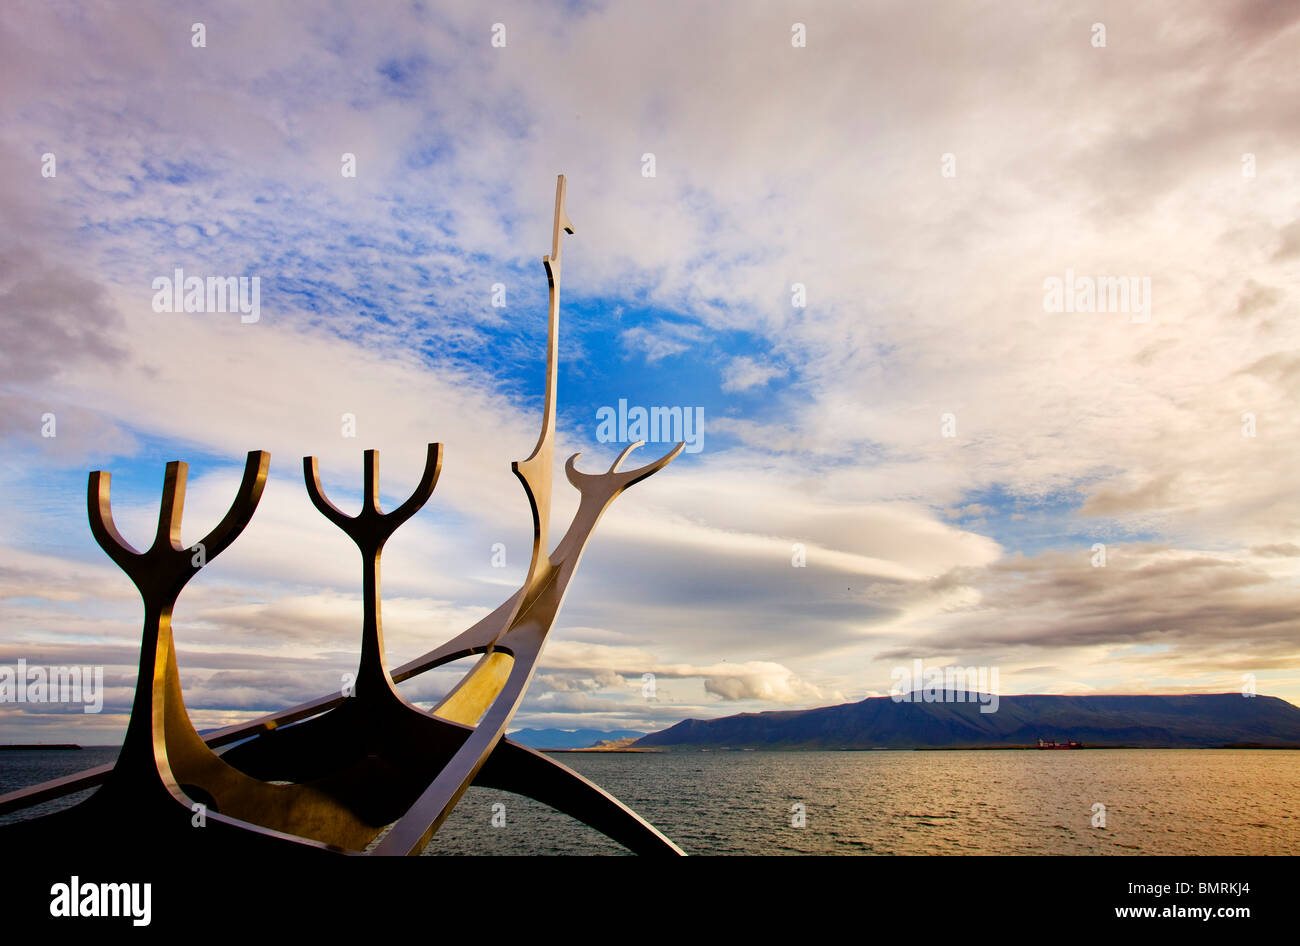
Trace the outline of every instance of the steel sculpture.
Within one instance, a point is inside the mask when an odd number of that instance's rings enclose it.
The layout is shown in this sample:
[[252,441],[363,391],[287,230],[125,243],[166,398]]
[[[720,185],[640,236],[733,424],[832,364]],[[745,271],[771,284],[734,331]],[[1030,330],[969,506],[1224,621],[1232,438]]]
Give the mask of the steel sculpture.
[[[171,626],[172,609],[186,582],[234,541],[253,517],[268,475],[269,454],[249,452],[241,485],[227,515],[202,541],[202,559],[180,544],[187,464],[167,464],[156,538],[148,551],[136,551],[119,534],[112,519],[108,472],[90,473],[87,511],[95,539],[138,588],[146,609],[139,672],[128,730],[117,762],[0,796],[0,815],[97,786],[96,792],[74,807],[0,828],[1,840],[58,839],[150,846],[175,852],[419,855],[471,784],[501,789],[533,798],[588,824],[637,853],[681,855],[680,848],[629,808],[578,773],[503,735],[525,693],[588,540],[604,512],[622,491],[662,469],[682,451],[684,443],[650,464],[624,472],[620,466],[639,442],[627,447],[604,474],[581,473],[570,456],[565,476],[580,493],[579,508],[561,541],[548,554],[556,403],[562,234],[575,232],[565,210],[565,178],[558,176],[552,246],[543,263],[548,278],[548,337],[545,398],[540,436],[530,457],[511,465],[530,503],[534,531],[530,563],[523,586],[489,615],[445,644],[390,672],[386,667],[380,608],[380,559],[385,541],[423,506],[435,489],[443,457],[442,444],[429,444],[423,474],[411,496],[391,513],[379,511],[378,452],[364,451],[363,510],[350,518],[325,498],[316,457],[304,458],[305,484],[314,506],[357,545],[362,558],[363,626],[356,687],[200,737],[185,709]],[[395,684],[472,654],[480,658],[446,697],[427,713],[403,699]],[[220,756],[213,750],[239,742]]]

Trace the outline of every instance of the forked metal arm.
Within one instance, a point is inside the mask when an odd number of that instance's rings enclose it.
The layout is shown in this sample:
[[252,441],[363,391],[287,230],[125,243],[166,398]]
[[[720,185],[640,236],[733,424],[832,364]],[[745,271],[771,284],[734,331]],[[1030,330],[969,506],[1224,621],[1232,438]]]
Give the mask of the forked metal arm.
[[303,461],[306,487],[312,502],[320,512],[352,539],[361,553],[363,569],[363,633],[356,687],[358,696],[372,692],[396,696],[392,679],[385,666],[380,597],[380,563],[383,546],[395,531],[424,505],[433,493],[441,470],[443,447],[441,443],[429,443],[427,447],[425,463],[421,478],[411,496],[391,513],[384,513],[379,510],[378,473],[378,451],[366,450],[364,454],[363,495],[362,510],[355,516],[348,516],[325,497],[320,479],[317,457],[305,457]]
[[[220,522],[195,546],[186,549],[181,543],[181,529],[188,465],[180,460],[167,463],[156,534],[152,545],[143,552],[136,550],[121,535],[114,523],[111,505],[111,474],[105,470],[90,473],[87,500],[90,528],[98,544],[131,579],[141,591],[171,590],[171,604],[183,587],[203,565],[224,551],[238,536],[251,520],[264,490],[269,469],[270,455],[265,451],[249,451],[241,483],[229,509]],[[193,554],[202,546],[202,556]]]

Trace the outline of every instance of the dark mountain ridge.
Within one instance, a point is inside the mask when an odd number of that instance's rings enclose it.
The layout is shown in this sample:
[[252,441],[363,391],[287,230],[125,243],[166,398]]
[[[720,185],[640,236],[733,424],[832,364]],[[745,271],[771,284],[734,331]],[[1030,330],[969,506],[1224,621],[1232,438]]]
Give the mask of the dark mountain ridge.
[[919,691],[912,701],[897,701],[889,696],[806,710],[747,713],[710,720],[689,719],[635,741],[633,747],[717,747],[774,749],[960,748],[1034,746],[1039,738],[1061,742],[1072,739],[1090,747],[1209,748],[1248,746],[1300,748],[1300,708],[1274,696],[1245,697],[1239,693],[1179,695],[1027,695],[998,697],[997,711],[984,713],[972,694],[966,694],[970,702],[922,702]]

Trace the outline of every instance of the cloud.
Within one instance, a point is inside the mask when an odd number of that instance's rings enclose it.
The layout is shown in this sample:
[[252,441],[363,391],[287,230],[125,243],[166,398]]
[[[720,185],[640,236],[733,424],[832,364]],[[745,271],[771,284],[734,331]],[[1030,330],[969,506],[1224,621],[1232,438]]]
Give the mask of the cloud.
[[1236,315],[1243,317],[1248,317],[1258,312],[1274,307],[1283,296],[1277,288],[1260,285],[1252,280],[1247,280],[1236,307]]
[[704,686],[706,691],[729,701],[752,699],[778,703],[841,702],[845,699],[841,692],[828,693],[817,687],[799,679],[787,668],[777,664],[759,661],[753,661],[734,667],[713,667],[705,677]]
[[1160,654],[1142,653],[1140,660],[1162,666],[1170,677],[1247,665],[1257,670],[1286,668],[1295,657],[1300,597],[1286,576],[1295,575],[1295,563],[1267,552],[1197,551],[1150,544],[1108,546],[1105,567],[1094,567],[1088,549],[1069,554],[1055,550],[1031,557],[1013,556],[986,568],[943,577],[932,585],[959,581],[980,589],[978,603],[948,615],[911,647],[895,648],[878,655],[890,659],[957,651],[1030,660],[1029,653],[1074,652],[1075,672],[1092,662],[1103,663],[1111,649],[1159,644]]
[[1128,491],[1106,488],[1100,489],[1088,498],[1080,509],[1081,515],[1110,516],[1133,512],[1144,512],[1153,508],[1159,508],[1169,505],[1173,500],[1177,474],[1171,473],[1154,479]]
[[637,326],[624,330],[620,335],[624,348],[629,352],[640,353],[648,363],[652,364],[672,356],[688,351],[692,344],[703,336],[700,327],[685,323],[661,321],[651,326]]
[[747,356],[737,356],[725,368],[723,374],[722,391],[744,391],[766,384],[773,379],[783,376],[786,372],[779,366],[759,362]]
[[10,383],[27,383],[46,380],[60,371],[74,370],[83,360],[94,360],[118,367],[127,355],[119,342],[122,319],[107,302],[103,288],[66,266],[45,261],[29,248],[13,247],[0,251],[0,328],[7,342],[0,354],[0,376]]
[[1300,217],[1279,230],[1280,244],[1274,256],[1274,260],[1283,260],[1300,255]]
[[[595,682],[604,687],[627,687],[629,677],[635,687],[641,687],[645,673],[668,679],[701,678],[705,692],[727,701],[758,700],[780,703],[807,703],[844,698],[837,692],[830,693],[801,679],[788,668],[778,663],[763,661],[749,661],[737,664],[719,663],[703,666],[680,663],[666,663],[639,649],[578,642],[556,641],[548,647],[543,663],[547,668],[592,673]],[[546,675],[545,683],[558,692],[569,692],[581,688],[553,675]]]

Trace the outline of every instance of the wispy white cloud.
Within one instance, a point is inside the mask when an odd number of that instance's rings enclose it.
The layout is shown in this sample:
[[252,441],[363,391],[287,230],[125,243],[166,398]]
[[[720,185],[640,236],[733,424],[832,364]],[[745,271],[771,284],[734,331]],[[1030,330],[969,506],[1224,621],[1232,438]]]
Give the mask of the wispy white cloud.
[[770,381],[785,375],[786,371],[779,366],[758,361],[748,356],[737,356],[724,368],[721,388],[725,391],[743,391],[766,384]]

